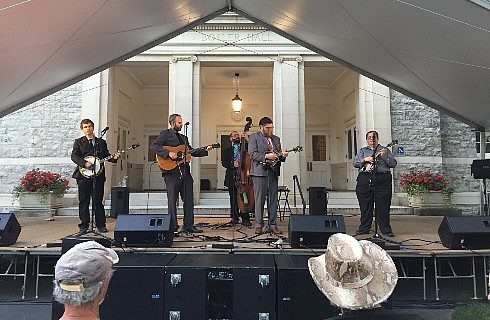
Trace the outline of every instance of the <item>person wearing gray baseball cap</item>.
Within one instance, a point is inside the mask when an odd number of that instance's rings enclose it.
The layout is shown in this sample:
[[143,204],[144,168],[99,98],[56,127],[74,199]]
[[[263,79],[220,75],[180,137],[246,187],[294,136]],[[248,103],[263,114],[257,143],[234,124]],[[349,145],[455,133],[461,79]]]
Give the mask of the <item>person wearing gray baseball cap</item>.
[[404,320],[418,320],[423,318],[415,314],[402,313],[397,310],[387,310],[381,307],[381,303],[388,299],[397,284],[398,276],[396,267],[392,259],[385,250],[370,241],[364,240],[359,241],[350,235],[338,233],[329,237],[326,253],[308,260],[309,271],[315,283],[322,293],[329,299],[331,303],[341,308],[342,314],[329,319],[366,319],[387,320],[391,319]]
[[119,257],[115,251],[105,247],[94,241],[86,241],[76,245],[60,257],[56,264],[55,270],[53,296],[55,300],[64,305],[65,309],[64,313],[60,320],[74,319],[95,320],[100,319],[99,314],[99,306],[104,299],[113,270],[113,265],[119,261]]

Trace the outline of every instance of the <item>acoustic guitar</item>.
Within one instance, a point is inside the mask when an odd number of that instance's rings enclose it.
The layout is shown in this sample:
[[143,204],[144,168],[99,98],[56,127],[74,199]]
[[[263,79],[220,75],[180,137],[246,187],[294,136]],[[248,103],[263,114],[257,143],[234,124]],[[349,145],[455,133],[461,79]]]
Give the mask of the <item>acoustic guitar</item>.
[[[168,171],[173,169],[184,162],[184,155],[185,145],[180,145],[175,147],[169,146],[162,146],[162,148],[171,152],[177,153],[178,157],[177,159],[165,158],[158,154],[156,154],[156,160],[161,170]],[[205,149],[209,146],[205,146],[203,147],[195,148],[186,152],[185,162],[189,163],[191,161],[192,153],[193,152],[201,149]],[[209,145],[214,149],[222,147],[219,143]]]
[[84,158],[84,160],[93,164],[94,165],[90,168],[79,167],[79,170],[82,175],[87,178],[91,178],[94,174],[97,176],[102,172],[103,168],[102,163],[107,160],[114,158],[116,155],[120,155],[128,150],[133,149],[134,149],[140,146],[139,142],[138,144],[134,144],[127,148],[114,154],[108,156],[104,158],[100,159],[94,156],[88,156]]

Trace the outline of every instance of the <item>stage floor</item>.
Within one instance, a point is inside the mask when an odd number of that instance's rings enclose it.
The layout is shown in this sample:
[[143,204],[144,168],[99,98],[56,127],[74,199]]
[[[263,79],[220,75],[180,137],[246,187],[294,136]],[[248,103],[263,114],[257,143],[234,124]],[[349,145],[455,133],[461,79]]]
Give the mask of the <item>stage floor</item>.
[[[213,244],[231,243],[235,245],[234,252],[265,252],[270,251],[274,253],[286,250],[292,252],[321,252],[325,249],[292,249],[289,245],[287,235],[289,217],[277,223],[284,234],[278,237],[270,234],[254,235],[254,228],[227,224],[230,218],[222,217],[196,217],[196,224],[205,232],[198,234],[187,234],[180,232],[178,237],[175,236],[173,246],[165,248],[131,248],[132,250],[169,251],[179,252],[186,251],[227,251],[222,249],[212,248]],[[406,254],[421,255],[430,255],[436,253],[463,252],[454,250],[449,250],[442,246],[438,234],[438,229],[443,217],[393,215],[390,219],[395,237],[388,239],[401,244],[401,250],[389,250],[392,255]],[[78,217],[65,217],[61,216],[48,219],[37,217],[21,217],[17,219],[23,228],[17,241],[14,245],[6,247],[0,247],[1,251],[27,251],[32,252],[47,251],[53,254],[61,251],[60,243],[63,237],[76,234],[78,230]],[[347,234],[354,235],[359,222],[359,216],[344,216]],[[103,234],[112,239],[116,219],[107,218],[107,226],[110,232]],[[358,236],[357,239],[366,239],[374,234]],[[178,223],[182,224],[180,218]]]

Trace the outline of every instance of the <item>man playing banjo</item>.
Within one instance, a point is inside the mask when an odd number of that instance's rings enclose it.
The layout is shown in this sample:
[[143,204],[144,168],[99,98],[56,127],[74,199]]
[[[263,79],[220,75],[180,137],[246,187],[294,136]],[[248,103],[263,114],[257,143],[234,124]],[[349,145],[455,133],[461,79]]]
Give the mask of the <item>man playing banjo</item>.
[[[90,219],[89,209],[90,199],[92,195],[94,181],[92,176],[83,175],[81,171],[92,171],[93,161],[89,161],[90,157],[96,156],[99,158],[105,158],[110,156],[106,141],[101,138],[96,138],[94,134],[94,123],[89,119],[83,119],[80,123],[80,128],[85,135],[75,140],[71,156],[72,161],[77,165],[72,177],[76,179],[78,187],[79,207],[79,217],[81,222],[79,225],[79,234],[87,233],[89,229]],[[104,208],[102,203],[104,190],[104,185],[106,178],[103,163],[97,164],[96,161],[95,172],[95,190],[93,193],[93,207],[95,218],[95,225],[99,232],[107,232]],[[117,162],[121,154],[118,153],[106,161]]]

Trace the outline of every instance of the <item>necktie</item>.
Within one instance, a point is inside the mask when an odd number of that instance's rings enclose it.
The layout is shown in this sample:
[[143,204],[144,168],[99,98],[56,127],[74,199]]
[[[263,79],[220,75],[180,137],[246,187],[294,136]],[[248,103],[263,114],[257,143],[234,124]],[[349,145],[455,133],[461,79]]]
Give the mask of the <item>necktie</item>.
[[268,144],[270,151],[274,151],[273,148],[273,146],[271,138],[267,138]]
[[89,142],[92,147],[94,147],[94,143],[93,139],[89,139]]

